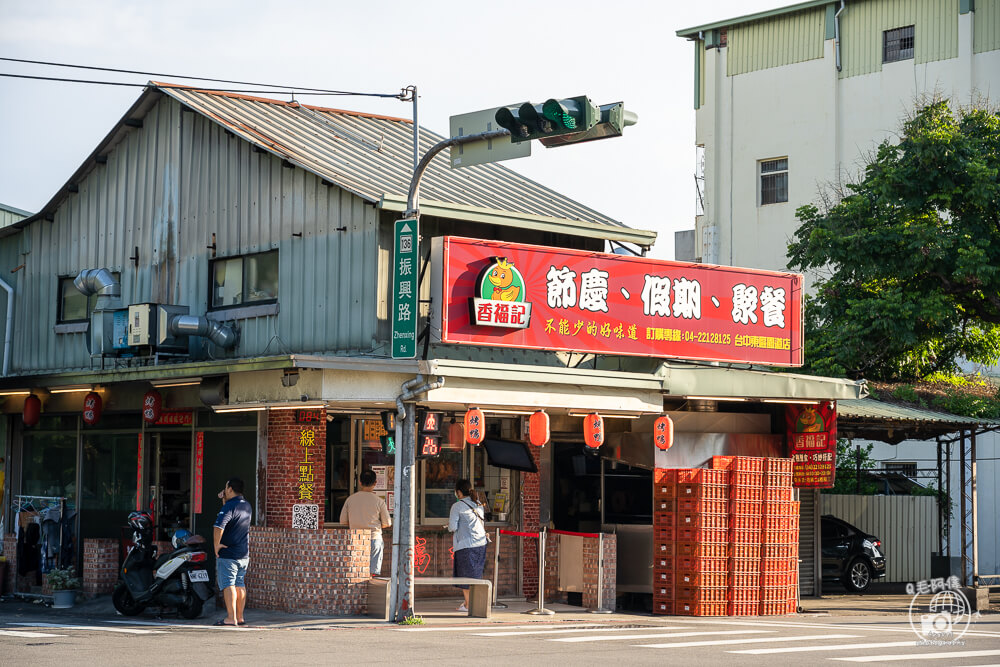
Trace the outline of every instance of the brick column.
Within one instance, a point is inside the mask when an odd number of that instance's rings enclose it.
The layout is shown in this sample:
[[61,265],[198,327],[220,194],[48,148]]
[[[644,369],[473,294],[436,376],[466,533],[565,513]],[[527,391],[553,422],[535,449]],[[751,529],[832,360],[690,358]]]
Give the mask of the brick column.
[[6,573],[4,577],[0,582],[0,593],[9,594],[14,592],[14,586],[17,564],[16,551],[17,541],[14,534],[8,534],[3,536],[3,553],[6,559]]
[[82,574],[83,593],[89,598],[100,594],[110,594],[113,590],[118,578],[118,541],[112,538],[100,539],[93,539],[84,539]]
[[[295,423],[295,410],[270,410],[268,415],[267,440],[267,460],[265,516],[266,526],[273,528],[292,528],[292,505],[297,504],[318,504],[322,524],[325,508],[326,422],[303,424]],[[313,446],[305,447],[305,442],[311,442]],[[302,469],[310,465],[309,472]]]
[[[583,542],[583,567],[584,585],[582,603],[585,608],[592,609],[597,609],[598,566],[599,564],[598,539],[592,538],[585,538]],[[603,534],[604,568],[602,578],[601,608],[605,609],[614,610],[616,606],[616,536],[612,534]]]
[[[536,532],[540,530],[539,516],[540,510],[540,473],[522,473],[521,480],[522,511],[521,522],[523,532]],[[522,569],[522,588],[524,596],[528,599],[536,597],[538,590],[538,540],[531,538],[523,538]],[[540,448],[530,446],[529,450],[536,466],[541,470],[540,459]]]

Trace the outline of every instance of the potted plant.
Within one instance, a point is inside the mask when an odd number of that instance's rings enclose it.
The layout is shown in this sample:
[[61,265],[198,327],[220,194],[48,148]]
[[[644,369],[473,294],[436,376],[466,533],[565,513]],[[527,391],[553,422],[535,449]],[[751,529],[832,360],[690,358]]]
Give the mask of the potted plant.
[[57,568],[50,571],[47,575],[47,582],[49,587],[53,594],[53,608],[70,608],[74,605],[76,593],[80,585],[80,580],[75,575],[74,567]]

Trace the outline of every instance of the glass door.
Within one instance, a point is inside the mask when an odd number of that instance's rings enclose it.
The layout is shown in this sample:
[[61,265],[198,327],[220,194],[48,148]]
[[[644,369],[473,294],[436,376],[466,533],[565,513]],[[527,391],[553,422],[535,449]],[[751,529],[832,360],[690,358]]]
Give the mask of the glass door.
[[190,431],[185,433],[153,433],[154,471],[153,497],[158,540],[169,540],[176,530],[182,528],[190,530],[191,520],[192,447]]

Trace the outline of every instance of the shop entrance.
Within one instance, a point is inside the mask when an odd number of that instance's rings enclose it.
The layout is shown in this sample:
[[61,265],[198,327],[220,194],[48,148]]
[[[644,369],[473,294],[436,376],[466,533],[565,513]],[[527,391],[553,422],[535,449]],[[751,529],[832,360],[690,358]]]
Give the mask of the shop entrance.
[[151,446],[153,461],[151,491],[158,540],[168,540],[178,528],[191,529],[191,490],[192,472],[191,439],[190,431],[185,433],[153,433]]

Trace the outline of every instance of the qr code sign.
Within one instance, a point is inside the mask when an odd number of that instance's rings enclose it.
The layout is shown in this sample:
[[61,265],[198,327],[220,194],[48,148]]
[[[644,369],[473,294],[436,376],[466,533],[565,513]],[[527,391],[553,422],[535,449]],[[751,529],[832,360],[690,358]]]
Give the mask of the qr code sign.
[[413,247],[413,235],[401,235],[399,238],[399,249],[401,253],[408,253],[412,251]]
[[318,504],[294,504],[292,510],[292,528],[315,529],[319,529],[319,508]]

